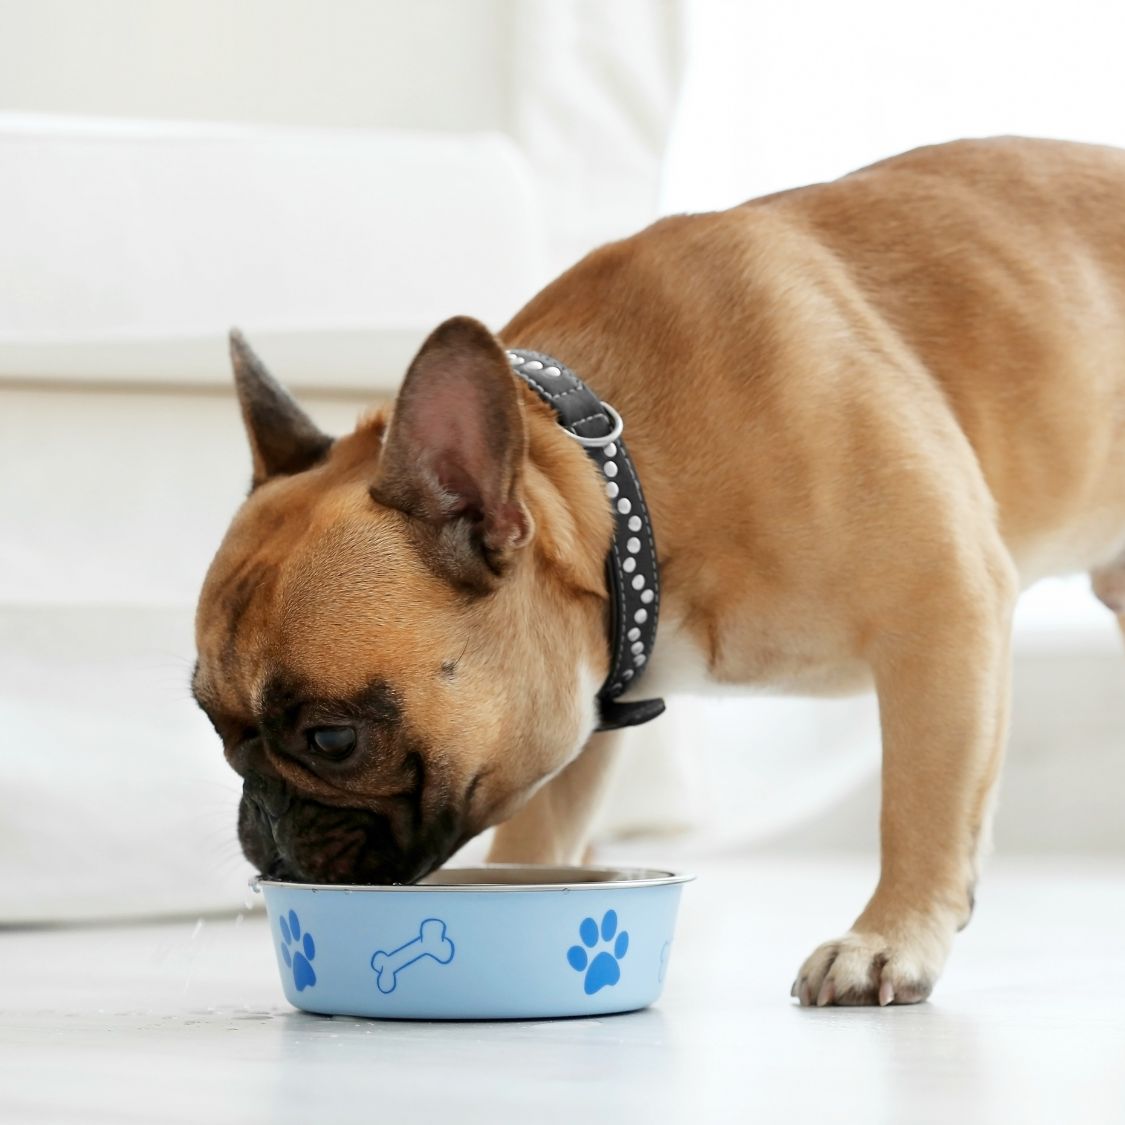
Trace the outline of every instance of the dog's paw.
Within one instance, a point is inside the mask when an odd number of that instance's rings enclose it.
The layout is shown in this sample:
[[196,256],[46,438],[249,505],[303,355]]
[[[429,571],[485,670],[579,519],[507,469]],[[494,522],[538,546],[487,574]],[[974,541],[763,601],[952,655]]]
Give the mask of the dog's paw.
[[839,939],[822,944],[804,962],[791,989],[791,995],[799,999],[801,1006],[917,1004],[928,997],[944,961],[947,944],[921,926],[915,933],[892,939],[879,933],[851,931]]

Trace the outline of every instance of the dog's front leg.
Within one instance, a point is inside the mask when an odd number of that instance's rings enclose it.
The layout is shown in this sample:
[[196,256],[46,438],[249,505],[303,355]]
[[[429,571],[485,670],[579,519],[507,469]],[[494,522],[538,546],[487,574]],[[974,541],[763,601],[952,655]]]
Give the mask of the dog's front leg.
[[488,857],[490,862],[568,864],[582,863],[587,846],[590,827],[608,791],[625,731],[613,731],[593,735],[577,758],[535,793],[525,806],[511,818],[497,827]]
[[978,857],[988,838],[992,791],[997,779],[1007,730],[1010,671],[1010,621],[1015,592],[1009,564],[1000,559],[955,593],[947,590],[939,612],[923,623],[916,618],[889,632],[874,661],[883,740],[881,874],[875,893],[848,933],[817,948],[801,967],[792,990],[803,1005],[912,1003],[927,998],[945,961],[955,932],[966,924],[971,914]]

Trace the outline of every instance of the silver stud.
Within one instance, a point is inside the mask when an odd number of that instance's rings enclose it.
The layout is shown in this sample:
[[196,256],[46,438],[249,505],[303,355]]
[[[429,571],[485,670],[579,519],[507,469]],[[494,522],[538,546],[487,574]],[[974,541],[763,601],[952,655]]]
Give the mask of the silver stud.
[[510,361],[515,364],[522,364],[523,360],[519,354],[512,352],[507,352]]
[[645,589],[640,596],[643,603],[648,604],[654,600],[654,592],[650,589]]
[[642,624],[647,621],[648,615],[646,610],[642,608],[636,611],[634,615],[634,619],[637,624]]
[[646,661],[646,656],[642,653],[641,653],[634,656],[634,665],[638,667],[642,666]]
[[533,360],[525,364],[528,371],[538,371],[543,369],[543,365],[541,361]]
[[604,447],[604,453],[607,458],[612,458],[616,456],[617,452],[617,446],[613,442]]
[[633,627],[628,630],[627,636],[629,641],[635,641],[639,639],[641,631],[638,627]]
[[561,372],[559,368],[552,366],[548,366],[543,369],[543,374],[546,376],[556,377],[561,375]]
[[615,482],[611,481],[606,484],[606,490],[607,496],[611,499],[615,499],[619,493],[619,487]]
[[638,640],[631,645],[631,650],[634,655],[642,653],[644,649],[644,643]]
[[618,470],[617,465],[612,461],[608,461],[603,467],[603,471],[606,476],[610,478],[616,477]]
[[626,557],[622,563],[623,570],[627,573],[632,573],[636,568],[636,560],[632,557]]
[[635,532],[641,530],[642,522],[639,516],[631,516],[628,522],[628,529]]
[[627,681],[632,679],[634,674],[632,670],[627,670],[623,672],[623,680]]
[[635,590],[640,590],[644,588],[645,584],[645,579],[643,574],[636,574],[632,581],[632,585]]
[[631,501],[627,498],[623,497],[617,501],[617,510],[623,514],[628,514],[631,510]]
[[639,539],[635,537],[631,537],[627,540],[626,547],[627,551],[632,554],[635,554],[639,552],[641,544]]

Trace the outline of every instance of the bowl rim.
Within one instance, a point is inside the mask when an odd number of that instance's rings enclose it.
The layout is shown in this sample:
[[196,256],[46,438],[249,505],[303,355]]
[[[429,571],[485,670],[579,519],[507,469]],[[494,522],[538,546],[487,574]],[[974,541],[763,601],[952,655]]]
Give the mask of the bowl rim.
[[[261,875],[251,878],[249,885],[256,893],[265,887],[285,889],[291,891],[415,894],[420,893],[496,893],[563,892],[637,889],[688,883],[696,878],[695,874],[641,866],[531,864],[497,863],[448,868],[446,872],[485,872],[492,871],[565,874],[592,873],[617,877],[578,881],[496,882],[478,882],[420,883],[405,885],[337,884],[308,883],[269,879]],[[443,873],[441,868],[426,878]]]

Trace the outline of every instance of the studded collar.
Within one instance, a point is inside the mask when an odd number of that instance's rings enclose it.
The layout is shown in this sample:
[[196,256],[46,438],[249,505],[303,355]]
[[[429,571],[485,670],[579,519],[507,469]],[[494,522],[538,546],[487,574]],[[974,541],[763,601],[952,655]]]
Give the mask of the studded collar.
[[625,423],[609,403],[603,403],[577,375],[558,360],[539,352],[518,349],[507,352],[513,372],[556,412],[562,429],[581,444],[599,471],[615,522],[614,535],[605,563],[610,607],[610,672],[597,694],[600,720],[597,729],[603,731],[642,724],[659,716],[666,709],[662,698],[624,702],[618,699],[643,673],[654,647],[660,604],[659,570],[652,526],[639,480],[622,438]]

